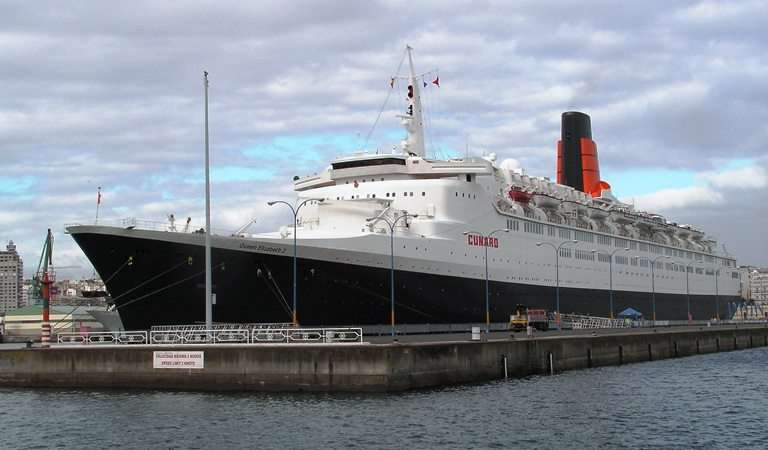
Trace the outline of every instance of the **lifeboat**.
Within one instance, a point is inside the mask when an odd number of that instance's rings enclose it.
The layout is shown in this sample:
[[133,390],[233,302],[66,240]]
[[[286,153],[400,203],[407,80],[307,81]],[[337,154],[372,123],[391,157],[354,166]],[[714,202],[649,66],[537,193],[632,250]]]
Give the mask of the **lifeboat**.
[[533,194],[533,201],[537,207],[549,209],[556,209],[560,206],[561,202],[560,200],[556,198],[549,195],[543,194]]
[[524,204],[528,204],[532,198],[531,194],[520,189],[514,187],[509,190],[508,194],[508,198],[513,201]]
[[601,208],[593,207],[589,207],[587,213],[590,218],[597,220],[603,220],[609,216],[609,211],[607,211]]

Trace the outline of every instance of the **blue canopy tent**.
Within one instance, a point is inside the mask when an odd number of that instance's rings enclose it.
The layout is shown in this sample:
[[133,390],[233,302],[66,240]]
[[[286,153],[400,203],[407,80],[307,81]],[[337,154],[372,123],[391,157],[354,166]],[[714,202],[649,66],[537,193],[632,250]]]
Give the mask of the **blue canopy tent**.
[[634,320],[639,320],[643,318],[643,314],[641,312],[630,307],[620,312],[618,315],[619,318],[628,318]]

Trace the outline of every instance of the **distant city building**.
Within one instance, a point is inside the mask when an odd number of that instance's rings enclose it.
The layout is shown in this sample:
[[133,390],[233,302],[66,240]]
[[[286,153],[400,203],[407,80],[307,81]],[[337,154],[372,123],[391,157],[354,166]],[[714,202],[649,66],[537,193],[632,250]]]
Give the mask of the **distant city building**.
[[27,279],[23,281],[22,290],[22,296],[19,303],[19,308],[21,308],[32,305],[31,301],[33,289],[33,279]]
[[22,259],[16,250],[16,245],[10,240],[5,251],[0,251],[0,313],[8,312],[17,309],[23,300],[23,263]]
[[751,266],[741,266],[739,269],[741,281],[741,297],[747,301],[737,312],[738,318],[751,319],[768,319],[768,268],[759,268]]
[[768,268],[762,268],[751,271],[749,275],[750,295],[751,300],[764,303],[768,302]]
[[768,303],[768,268],[759,268],[751,266],[743,266],[739,268],[742,283],[741,290],[741,296],[746,300],[764,303]]
[[86,306],[102,306],[106,307],[108,296],[103,282],[99,279],[91,278],[92,279],[72,280],[67,279],[56,281],[52,287],[52,294],[51,305]]

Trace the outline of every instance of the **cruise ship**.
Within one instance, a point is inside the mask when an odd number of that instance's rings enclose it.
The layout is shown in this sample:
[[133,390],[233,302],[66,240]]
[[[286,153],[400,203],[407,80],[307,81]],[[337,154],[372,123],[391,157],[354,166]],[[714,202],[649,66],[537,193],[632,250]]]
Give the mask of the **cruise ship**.
[[[296,221],[271,233],[212,234],[213,322],[225,323],[297,322],[304,326],[389,324],[393,318],[390,302],[394,298],[396,324],[507,322],[517,305],[557,312],[609,317],[631,308],[651,320],[695,320],[725,318],[738,298],[740,282],[735,259],[718,249],[718,242],[693,226],[676,223],[657,214],[640,211],[614,197],[609,184],[601,179],[589,115],[574,111],[562,113],[562,139],[552,145],[557,154],[557,180],[532,176],[497,161],[496,156],[433,159],[426,157],[421,89],[423,81],[415,72],[410,48],[406,49],[409,71],[404,77],[405,110],[399,117],[407,135],[400,146],[388,154],[361,152],[337,158],[321,173],[294,179]],[[151,326],[200,323],[205,320],[205,233],[188,227],[178,230],[173,224],[161,230],[143,226],[141,221],[127,218],[118,225],[91,224],[73,225],[66,228],[103,279],[126,329],[147,329]],[[294,250],[296,254],[296,300],[293,296]]]

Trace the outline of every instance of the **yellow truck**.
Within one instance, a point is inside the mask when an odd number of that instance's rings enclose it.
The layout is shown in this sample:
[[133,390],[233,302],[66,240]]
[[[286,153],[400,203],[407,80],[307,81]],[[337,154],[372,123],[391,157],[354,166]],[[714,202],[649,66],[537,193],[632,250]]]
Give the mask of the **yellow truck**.
[[515,314],[510,316],[509,329],[517,331],[526,330],[529,325],[537,330],[544,331],[548,330],[549,323],[547,311],[543,309],[530,309],[525,307],[524,305],[518,304],[515,309]]

